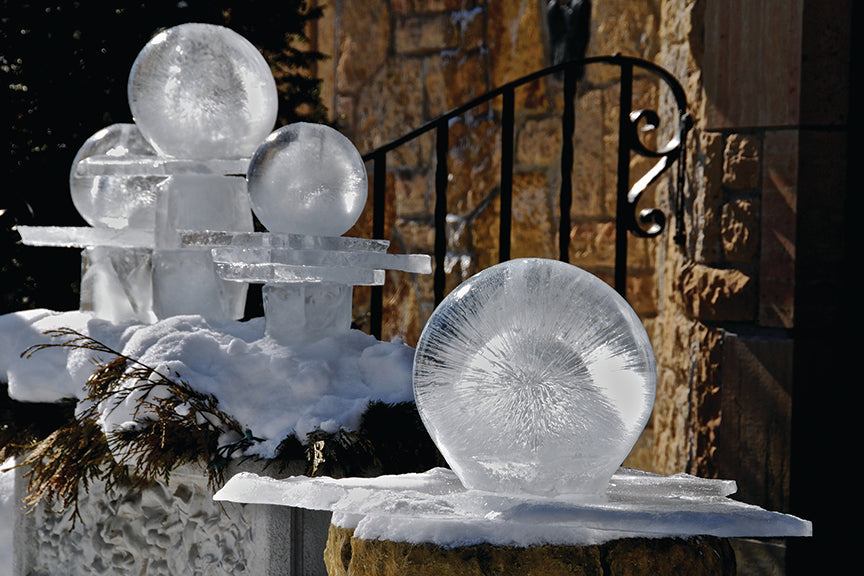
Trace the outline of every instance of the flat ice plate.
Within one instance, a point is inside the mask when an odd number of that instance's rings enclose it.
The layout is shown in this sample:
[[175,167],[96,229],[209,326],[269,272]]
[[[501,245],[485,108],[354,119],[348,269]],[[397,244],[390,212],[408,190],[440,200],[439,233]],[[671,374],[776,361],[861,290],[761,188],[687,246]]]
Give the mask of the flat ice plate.
[[793,516],[769,511],[728,498],[737,488],[734,481],[703,479],[683,474],[662,476],[624,469],[614,475],[605,494],[593,496],[560,496],[552,498],[503,494],[465,489],[451,470],[436,468],[424,473],[362,478],[294,477],[278,480],[249,473],[237,474],[214,496],[215,500],[254,504],[265,504],[333,511],[333,524],[355,529],[355,537],[368,540],[381,539],[412,542],[429,542],[447,547],[486,543],[497,545],[531,546],[540,544],[587,545],[625,537],[645,537],[709,535],[721,537],[783,537],[812,535],[811,523]]
[[75,167],[75,173],[77,177],[94,176],[170,176],[182,174],[208,174],[231,175],[245,175],[251,158],[225,159],[214,159],[206,160],[175,158],[158,156],[122,157],[115,157],[104,155],[83,158]]

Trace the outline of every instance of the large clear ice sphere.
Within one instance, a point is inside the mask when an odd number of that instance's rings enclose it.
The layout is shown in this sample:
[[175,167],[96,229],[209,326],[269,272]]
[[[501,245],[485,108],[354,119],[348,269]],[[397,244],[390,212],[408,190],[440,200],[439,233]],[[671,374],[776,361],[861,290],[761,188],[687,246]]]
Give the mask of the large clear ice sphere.
[[273,132],[252,158],[247,175],[248,187],[253,211],[265,227],[272,232],[327,236],[341,236],[355,224],[365,205],[368,192],[368,184],[365,166],[361,156],[350,140],[336,130],[324,125],[299,122],[285,126]]
[[145,137],[164,156],[199,159],[222,158],[245,158],[250,156],[274,127],[278,107],[276,85],[267,62],[253,44],[228,28],[203,23],[187,23],[159,32],[139,53],[132,67],[128,82],[128,98],[133,118]]
[[417,344],[414,367],[414,389],[416,404],[423,421],[443,456],[467,488],[515,494],[593,494],[602,492],[639,437],[652,410],[656,387],[655,361],[650,341],[639,319],[627,302],[602,280],[573,265],[546,259],[519,259],[491,267],[466,280],[442,301],[430,318]]
[[119,229],[131,228],[150,229],[154,228],[156,209],[156,186],[165,178],[160,176],[129,175],[120,173],[109,175],[91,175],[79,170],[79,163],[88,158],[96,156],[108,156],[115,159],[135,159],[141,161],[156,157],[156,152],[134,124],[117,123],[98,131],[84,142],[73,161],[70,173],[70,190],[73,203],[80,214],[91,226]]

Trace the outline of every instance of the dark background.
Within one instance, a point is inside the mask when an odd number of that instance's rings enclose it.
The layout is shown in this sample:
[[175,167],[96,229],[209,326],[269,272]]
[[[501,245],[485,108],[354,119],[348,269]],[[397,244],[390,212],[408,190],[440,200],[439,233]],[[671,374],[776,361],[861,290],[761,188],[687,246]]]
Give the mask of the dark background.
[[129,72],[137,54],[157,31],[186,22],[214,23],[231,28],[257,46],[271,65],[280,93],[278,127],[297,120],[323,121],[326,111],[319,98],[319,82],[311,77],[308,70],[325,56],[307,49],[304,31],[321,13],[299,0],[248,0],[234,3],[211,0],[116,2],[27,2],[3,0],[0,15],[0,72],[2,97],[0,101],[9,149],[3,156],[0,212],[0,314],[31,308],[73,310],[79,307],[80,250],[22,246],[14,225],[59,226],[86,226],[70,199],[68,180],[72,162],[80,146],[95,132],[111,124],[132,122],[126,89]]

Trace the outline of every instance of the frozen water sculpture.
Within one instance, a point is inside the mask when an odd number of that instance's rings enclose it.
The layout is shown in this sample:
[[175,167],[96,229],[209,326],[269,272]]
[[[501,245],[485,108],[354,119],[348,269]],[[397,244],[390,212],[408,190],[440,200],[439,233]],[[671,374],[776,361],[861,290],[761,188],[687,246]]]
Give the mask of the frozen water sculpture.
[[190,23],[171,28],[156,35],[141,51],[133,64],[128,83],[129,101],[135,124],[115,124],[89,138],[75,158],[69,180],[74,204],[91,227],[17,227],[23,241],[29,245],[82,247],[82,308],[111,321],[136,320],[146,322],[178,314],[197,314],[216,319],[241,318],[245,307],[246,283],[225,281],[217,275],[209,250],[183,244],[183,234],[189,231],[252,231],[252,214],[244,177],[251,156],[273,127],[278,107],[275,83],[265,60],[253,45],[229,29],[212,25]]
[[156,35],[139,53],[132,67],[128,83],[129,105],[136,124],[161,155],[202,159],[215,158],[243,158],[251,155],[273,128],[277,113],[277,89],[267,62],[250,42],[228,28],[203,23],[187,23],[166,30]]
[[656,384],[655,363],[652,347],[640,320],[622,297],[601,280],[575,266],[553,260],[523,259],[500,264],[472,276],[444,299],[431,316],[418,341],[414,369],[415,400],[424,423],[450,466],[467,488],[503,493],[548,495],[603,492],[639,436],[652,410]]
[[234,234],[186,234],[183,243],[210,247],[220,276],[229,281],[263,283],[266,334],[283,343],[313,341],[350,330],[353,285],[383,285],[387,268],[417,273],[431,273],[431,258],[427,255],[407,255],[387,254],[388,241],[341,237],[354,225],[365,205],[368,183],[363,159],[349,140],[335,130],[324,125],[297,123],[280,128],[268,137],[252,158],[247,175],[248,189],[253,211],[268,229],[268,233]]

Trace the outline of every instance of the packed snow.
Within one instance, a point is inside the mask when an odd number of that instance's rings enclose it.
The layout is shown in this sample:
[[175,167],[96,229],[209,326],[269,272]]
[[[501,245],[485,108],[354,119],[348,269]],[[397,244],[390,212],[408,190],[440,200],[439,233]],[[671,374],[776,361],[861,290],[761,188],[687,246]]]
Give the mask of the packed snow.
[[[318,429],[327,432],[356,428],[370,401],[393,403],[413,400],[411,377],[414,350],[398,339],[384,343],[356,329],[314,342],[284,345],[265,335],[263,318],[246,321],[209,321],[199,316],[177,316],[151,324],[115,324],[99,319],[87,312],[54,312],[46,310],[29,310],[0,316],[0,380],[7,381],[12,399],[29,402],[54,402],[66,398],[84,399],[84,382],[94,372],[97,362],[107,362],[113,358],[82,349],[50,348],[36,352],[30,358],[20,356],[29,346],[52,342],[44,331],[69,327],[170,376],[183,381],[199,391],[217,396],[220,408],[263,441],[250,448],[247,454],[271,458],[281,440],[294,433],[301,440]],[[103,425],[108,429],[131,421],[134,405],[121,405],[103,410]]]

